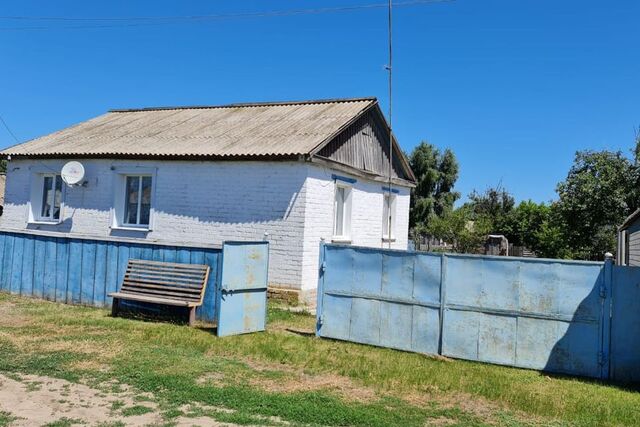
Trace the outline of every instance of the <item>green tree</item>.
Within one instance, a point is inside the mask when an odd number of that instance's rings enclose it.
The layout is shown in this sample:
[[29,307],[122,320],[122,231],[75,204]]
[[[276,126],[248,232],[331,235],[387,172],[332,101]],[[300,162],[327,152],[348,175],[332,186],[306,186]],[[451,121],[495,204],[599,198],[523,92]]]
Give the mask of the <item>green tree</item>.
[[503,234],[508,238],[509,242],[519,246],[524,246],[537,252],[540,250],[539,245],[539,234],[545,224],[548,225],[550,219],[551,207],[543,203],[538,204],[529,199],[528,201],[523,201],[505,215],[502,221],[501,227],[498,231]]
[[602,151],[582,151],[575,154],[575,159],[566,179],[558,184],[557,189],[559,200],[552,206],[558,216],[556,221],[571,252],[573,257],[584,259],[602,259],[605,252],[615,252],[616,228],[639,204],[638,167],[620,152]]
[[481,247],[490,231],[491,224],[487,217],[475,217],[471,207],[468,205],[463,205],[462,207],[448,211],[443,216],[434,216],[429,222],[425,229],[426,234],[442,240],[452,244],[454,252],[463,253],[475,253]]
[[451,211],[455,202],[461,195],[453,189],[458,176],[459,166],[454,154],[451,150],[447,149],[443,152],[431,144],[423,141],[413,151],[409,157],[410,165],[417,179],[417,184],[411,195],[410,226],[419,229],[424,228],[433,216],[442,216]]
[[498,187],[494,188],[488,188],[484,193],[480,193],[474,190],[469,196],[469,200],[466,204],[471,208],[476,221],[481,219],[485,222],[489,224],[489,232],[497,234],[504,234],[505,225],[508,217],[514,209],[515,203],[514,198],[503,188]]

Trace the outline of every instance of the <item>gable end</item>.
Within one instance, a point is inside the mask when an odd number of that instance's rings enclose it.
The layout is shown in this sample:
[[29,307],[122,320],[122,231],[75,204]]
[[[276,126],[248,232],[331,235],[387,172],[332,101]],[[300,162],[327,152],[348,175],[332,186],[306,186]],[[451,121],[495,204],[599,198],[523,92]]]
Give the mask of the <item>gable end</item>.
[[[379,108],[370,108],[358,118],[317,151],[315,155],[333,161],[355,168],[364,172],[382,177],[389,177],[389,135],[388,128]],[[399,148],[394,138],[393,164],[391,173],[392,177],[411,182],[416,181],[403,154]]]

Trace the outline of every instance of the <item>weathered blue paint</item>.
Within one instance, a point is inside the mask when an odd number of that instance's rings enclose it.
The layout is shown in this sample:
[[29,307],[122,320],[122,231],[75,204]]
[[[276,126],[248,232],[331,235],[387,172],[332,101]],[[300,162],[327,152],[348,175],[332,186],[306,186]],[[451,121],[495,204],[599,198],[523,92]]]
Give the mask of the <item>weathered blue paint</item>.
[[382,190],[387,192],[391,192],[397,194],[399,194],[399,190],[397,189],[386,186],[382,186]]
[[436,353],[457,358],[599,378],[640,379],[640,332],[640,268],[614,267],[610,261],[604,263],[522,258],[423,253],[322,244],[320,258],[317,336],[326,337],[424,353]]
[[347,177],[334,174],[332,174],[332,180],[335,180],[344,182],[348,183],[353,184],[357,182],[358,181],[354,178]]
[[268,242],[242,243],[228,242],[223,245],[222,268],[217,271],[219,277],[218,308],[218,335],[223,336],[264,330],[266,325],[266,295],[268,279]]
[[613,280],[611,314],[611,334],[610,365],[611,378],[621,381],[627,381],[640,382],[640,267],[612,266],[612,272]]
[[[264,330],[266,311],[266,289],[268,265],[268,242],[253,243],[235,242],[224,243],[223,249],[166,246],[150,244],[34,235],[30,233],[0,232],[0,289],[17,294],[75,304],[109,307],[113,300],[106,295],[118,290],[121,285],[129,258],[135,258],[171,262],[195,263],[209,265],[211,269],[203,304],[197,311],[197,319],[218,324],[219,335],[226,335]],[[161,307],[150,304],[123,302],[124,306],[160,311]],[[227,269],[224,275],[222,263],[224,250]],[[221,281],[225,279],[225,295],[223,299]]]
[[321,273],[318,292],[318,334],[322,336],[425,353],[437,353],[439,341],[441,261],[439,255],[421,254],[397,251],[384,251],[376,249],[333,245],[325,245],[321,251],[321,266],[327,266]]

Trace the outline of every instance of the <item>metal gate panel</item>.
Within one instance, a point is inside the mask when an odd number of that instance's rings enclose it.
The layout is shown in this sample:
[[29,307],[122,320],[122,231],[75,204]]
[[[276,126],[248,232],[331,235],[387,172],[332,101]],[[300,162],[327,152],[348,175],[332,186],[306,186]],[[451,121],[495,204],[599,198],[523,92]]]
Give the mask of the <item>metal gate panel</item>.
[[574,263],[489,257],[447,255],[446,298],[444,303],[443,336],[442,354],[447,356],[520,367],[599,377],[601,373],[603,343],[603,308],[600,290],[603,280],[602,263]]
[[611,330],[610,378],[619,381],[640,381],[640,267],[612,266],[613,280],[611,313],[612,317]]
[[[425,353],[437,353],[457,358],[602,378],[609,375],[608,359],[610,338],[611,262],[606,263],[444,254],[435,254],[333,245],[321,245],[317,336]],[[631,311],[639,298],[624,298],[626,305],[619,310]],[[628,360],[617,359],[622,369],[637,359],[632,355]],[[640,323],[632,323],[631,327],[640,342]],[[625,295],[636,295],[628,289],[616,291]],[[640,275],[638,271],[634,289],[639,289]]]
[[426,353],[437,353],[439,340],[441,260],[439,256],[430,254],[418,254],[400,251],[330,245],[321,245],[321,272],[319,281],[318,320],[317,332],[319,336]]
[[217,336],[223,336],[263,331],[266,326],[266,311],[268,271],[268,242],[225,242],[223,246],[221,277],[219,281],[217,320]]

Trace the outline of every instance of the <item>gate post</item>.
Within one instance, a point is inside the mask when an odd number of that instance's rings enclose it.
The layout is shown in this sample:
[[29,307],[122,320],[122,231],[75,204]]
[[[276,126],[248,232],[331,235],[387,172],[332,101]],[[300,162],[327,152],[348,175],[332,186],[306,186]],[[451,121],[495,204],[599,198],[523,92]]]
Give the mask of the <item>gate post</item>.
[[603,277],[600,286],[601,310],[601,340],[600,353],[598,356],[598,362],[600,365],[600,379],[609,379],[610,375],[610,366],[611,348],[610,344],[611,328],[611,304],[613,280],[613,255],[608,252],[605,255],[605,261],[603,269]]
[[320,331],[324,320],[323,315],[323,305],[324,283],[324,278],[326,269],[325,252],[325,247],[326,243],[323,237],[320,241],[319,255],[318,274],[318,280],[316,300],[316,336],[320,338]]
[[440,293],[439,300],[440,298],[439,317],[439,326],[438,349],[438,354],[443,355],[444,327],[445,302],[446,300],[446,288],[447,266],[447,255],[443,253],[441,256],[441,268],[440,289]]

